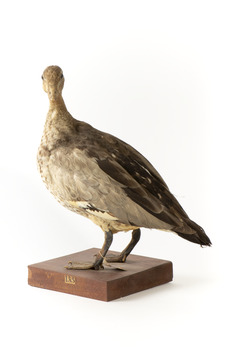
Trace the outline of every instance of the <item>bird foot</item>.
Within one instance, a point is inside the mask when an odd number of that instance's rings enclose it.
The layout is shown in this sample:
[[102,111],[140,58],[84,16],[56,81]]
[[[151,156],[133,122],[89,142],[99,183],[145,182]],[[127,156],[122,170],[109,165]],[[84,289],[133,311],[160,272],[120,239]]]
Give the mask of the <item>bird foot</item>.
[[121,264],[117,264],[118,261],[111,261],[117,263],[112,265],[105,259],[104,259],[102,264],[98,264],[90,262],[68,262],[68,263],[65,267],[66,269],[71,270],[97,270],[104,269],[104,267],[119,270],[124,271],[126,270],[122,268]]
[[124,263],[126,260],[127,256],[124,254],[125,255],[120,254],[118,255],[107,255],[106,258],[106,262],[109,263],[116,263],[114,262]]
[[87,270],[92,269],[97,270],[102,269],[104,268],[102,264],[96,264],[92,262],[74,262],[70,261],[65,267],[66,269],[71,270]]

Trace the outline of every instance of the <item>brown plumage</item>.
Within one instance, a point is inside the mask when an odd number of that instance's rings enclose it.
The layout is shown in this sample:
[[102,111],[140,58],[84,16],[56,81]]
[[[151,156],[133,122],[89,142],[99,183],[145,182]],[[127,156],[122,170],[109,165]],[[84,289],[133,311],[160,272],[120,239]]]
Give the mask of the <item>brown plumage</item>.
[[67,268],[74,269],[100,268],[112,241],[112,234],[121,231],[133,230],[132,239],[130,243],[118,257],[107,259],[113,261],[124,261],[140,238],[140,228],[142,227],[173,231],[182,237],[192,242],[202,245],[211,245],[210,241],[202,228],[191,220],[175,198],[170,192],[165,182],[152,165],[138,152],[134,148],[112,135],[99,131],[88,124],[74,119],[67,110],[62,97],[62,91],[64,83],[63,71],[57,66],[51,66],[46,68],[42,76],[44,89],[48,94],[50,105],[38,154],[38,167],[44,182],[49,190],[62,205],[69,209],[90,219],[96,224],[100,226],[105,233],[105,242],[100,252],[93,263],[69,263]]

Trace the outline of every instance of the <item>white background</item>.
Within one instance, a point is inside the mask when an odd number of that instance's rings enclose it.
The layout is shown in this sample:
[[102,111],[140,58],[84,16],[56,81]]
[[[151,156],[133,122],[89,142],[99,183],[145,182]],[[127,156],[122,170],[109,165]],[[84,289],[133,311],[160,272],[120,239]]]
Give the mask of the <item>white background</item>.
[[[111,349],[139,349],[143,348],[170,349],[208,349],[214,346],[228,349],[232,348],[232,295],[231,278],[232,224],[232,133],[233,61],[232,38],[233,30],[231,1],[126,1],[21,1],[0,2],[1,64],[0,86],[1,92],[0,164],[1,286],[1,348],[48,349],[80,348]],[[36,155],[48,107],[48,99],[41,86],[41,75],[46,66],[56,64],[62,67],[66,80],[63,96],[72,115],[100,129],[111,133],[130,143],[153,163],[190,216],[206,229],[214,247],[203,249],[170,233],[144,229],[140,243],[134,250],[136,254],[172,260],[174,267],[174,282],[112,302],[106,303],[30,287],[27,284],[27,265],[93,247],[100,247],[103,242],[103,235],[100,229],[87,220],[61,207],[45,189],[36,169]],[[129,234],[121,233],[114,237],[113,250],[121,250],[130,238]]]

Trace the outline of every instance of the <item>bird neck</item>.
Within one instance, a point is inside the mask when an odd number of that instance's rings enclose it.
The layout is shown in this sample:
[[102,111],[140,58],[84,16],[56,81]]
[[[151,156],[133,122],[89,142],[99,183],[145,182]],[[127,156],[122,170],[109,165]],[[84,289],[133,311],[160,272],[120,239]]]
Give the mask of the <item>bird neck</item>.
[[55,98],[57,99],[49,99],[50,104],[50,108],[48,108],[52,111],[57,109],[58,110],[62,110],[67,111],[67,109],[63,99],[62,95],[60,95]]
[[[50,129],[63,131],[73,127],[74,121],[74,119],[68,111],[66,107],[63,99],[61,95],[54,99],[50,99],[50,103],[49,110],[47,114],[45,125],[45,130],[47,133],[48,129]],[[59,133],[58,138],[60,134]],[[57,133],[56,131],[55,134]]]

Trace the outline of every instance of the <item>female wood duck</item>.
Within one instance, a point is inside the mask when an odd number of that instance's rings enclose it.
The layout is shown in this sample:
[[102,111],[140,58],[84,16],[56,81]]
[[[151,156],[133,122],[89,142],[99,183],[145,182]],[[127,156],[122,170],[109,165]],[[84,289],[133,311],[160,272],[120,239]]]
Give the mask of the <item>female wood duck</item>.
[[[43,87],[49,98],[50,105],[37,158],[39,171],[48,189],[61,204],[67,208],[90,219],[104,231],[105,237],[103,246],[95,258],[95,261],[89,263],[69,262],[66,268],[71,269],[97,269],[102,268],[104,259],[108,262],[124,262],[140,238],[140,227],[173,231],[183,238],[203,246],[211,246],[211,241],[201,227],[191,220],[173,195],[160,175],[150,163],[141,154],[128,144],[109,134],[97,130],[87,123],[74,119],[66,108],[62,95],[62,91],[64,84],[64,77],[61,68],[57,66],[48,66],[42,74]],[[132,229],[132,238],[130,242],[120,255],[111,258],[106,256],[113,239],[113,234],[122,231],[128,231]]]

